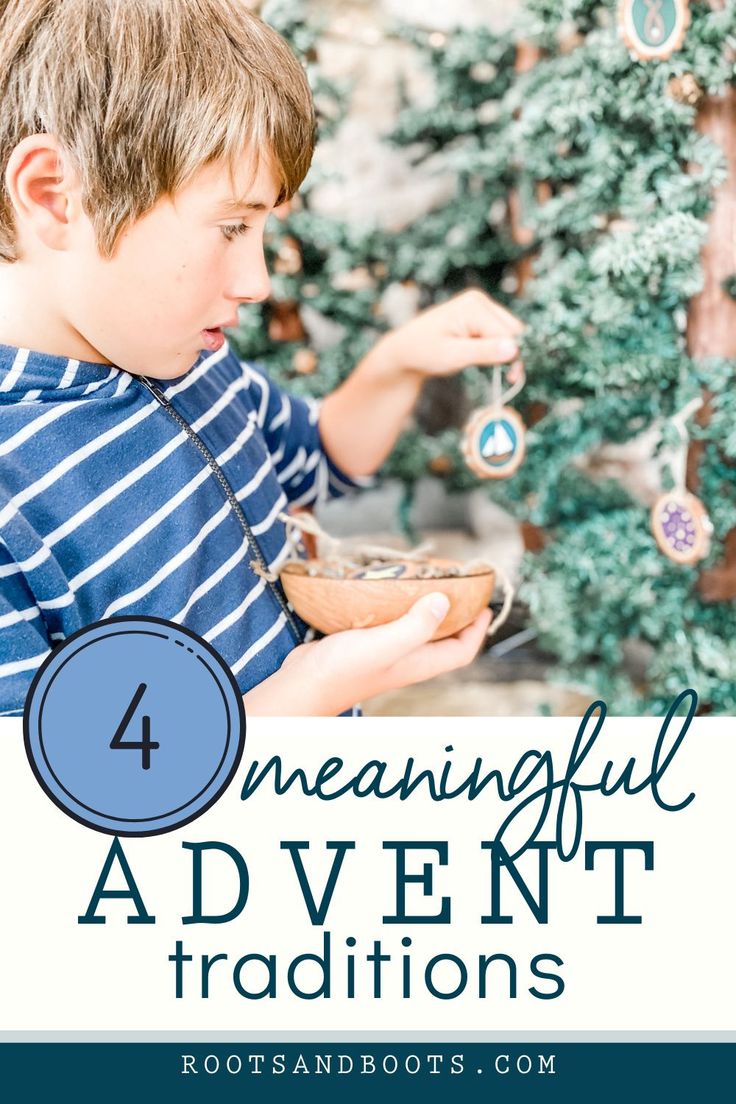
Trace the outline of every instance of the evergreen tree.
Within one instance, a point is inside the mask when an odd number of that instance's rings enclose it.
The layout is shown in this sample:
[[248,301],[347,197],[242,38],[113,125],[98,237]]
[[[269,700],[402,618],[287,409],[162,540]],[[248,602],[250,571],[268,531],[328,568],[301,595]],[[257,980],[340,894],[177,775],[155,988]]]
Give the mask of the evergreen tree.
[[[736,648],[733,641],[734,604],[702,602],[696,586],[701,566],[680,567],[664,557],[651,537],[648,508],[619,481],[598,482],[584,472],[585,454],[606,444],[626,442],[654,426],[665,488],[672,482],[663,451],[679,443],[670,418],[704,389],[712,395],[712,417],[705,428],[690,423],[691,432],[703,442],[698,492],[715,526],[709,564],[723,557],[723,541],[736,524],[736,436],[736,364],[723,362],[694,363],[687,355],[685,331],[688,301],[703,286],[700,256],[714,189],[724,178],[723,154],[694,128],[697,101],[702,94],[721,95],[736,76],[731,49],[736,31],[735,7],[713,10],[708,3],[691,3],[691,23],[681,48],[665,61],[639,61],[629,51],[616,30],[615,3],[527,1],[523,33],[544,50],[540,62],[517,79],[506,102],[514,117],[503,133],[520,194],[533,197],[539,181],[545,181],[544,202],[532,198],[523,215],[534,236],[534,279],[525,290],[527,397],[546,412],[534,428],[527,461],[505,490],[519,499],[515,510],[543,527],[549,539],[541,555],[526,558],[523,591],[543,644],[558,656],[565,672],[599,691],[618,711],[661,710],[683,686],[695,687],[706,709],[727,713],[736,710]],[[626,660],[634,651],[640,660],[635,677]]]
[[[434,77],[435,99],[429,108],[406,105],[392,139],[416,150],[416,172],[429,157],[455,172],[456,196],[394,237],[373,229],[357,229],[309,212],[309,186],[302,209],[294,212],[274,240],[277,303],[241,332],[241,353],[264,358],[288,386],[319,394],[335,386],[387,323],[380,310],[388,283],[411,280],[423,305],[476,284],[507,303],[529,323],[523,349],[528,383],[515,405],[530,426],[526,461],[510,480],[483,485],[491,497],[543,531],[544,549],[525,558],[521,593],[543,646],[558,658],[560,674],[602,694],[617,712],[660,711],[683,686],[695,686],[706,710],[736,713],[736,650],[733,602],[704,602],[696,586],[701,566],[676,566],[658,550],[650,529],[648,506],[622,480],[597,478],[589,458],[607,445],[629,443],[649,431],[665,489],[671,476],[666,457],[679,442],[671,418],[699,393],[710,394],[710,420],[687,428],[701,441],[698,493],[713,520],[714,537],[707,565],[720,561],[726,536],[736,525],[736,367],[728,361],[693,362],[686,350],[687,301],[702,287],[701,252],[714,189],[724,176],[723,154],[694,128],[698,97],[719,94],[736,79],[733,60],[736,11],[692,0],[690,25],[682,47],[665,61],[639,61],[617,33],[615,0],[527,0],[513,40],[474,28],[441,34],[402,29],[425,55]],[[386,467],[409,488],[429,471],[456,491],[480,485],[461,459],[462,422],[470,409],[486,402],[488,372],[469,369],[460,381],[435,383],[444,417],[425,406]],[[306,56],[314,58],[320,29],[306,27],[297,5],[281,3],[269,17]],[[518,42],[535,44],[542,54],[531,70],[514,72]],[[331,342],[314,355],[310,334],[324,318],[336,325]],[[533,276],[519,297],[519,257],[533,257]],[[516,198],[516,226],[510,218],[509,196]]]

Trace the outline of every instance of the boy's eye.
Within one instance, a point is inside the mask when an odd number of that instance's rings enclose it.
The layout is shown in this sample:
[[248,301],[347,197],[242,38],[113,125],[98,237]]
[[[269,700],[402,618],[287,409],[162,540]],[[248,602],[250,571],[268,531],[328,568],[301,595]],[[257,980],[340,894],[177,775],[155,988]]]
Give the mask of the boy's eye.
[[220,227],[222,234],[229,242],[239,235],[244,234],[250,227],[244,223],[243,223],[225,225]]

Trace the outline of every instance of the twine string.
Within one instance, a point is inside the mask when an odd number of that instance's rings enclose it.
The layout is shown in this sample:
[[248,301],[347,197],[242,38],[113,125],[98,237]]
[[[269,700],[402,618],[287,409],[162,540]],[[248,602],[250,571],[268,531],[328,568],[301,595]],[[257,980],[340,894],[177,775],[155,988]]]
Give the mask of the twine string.
[[671,421],[677,432],[680,439],[680,445],[667,450],[664,461],[669,466],[677,492],[686,492],[687,460],[687,451],[690,438],[686,423],[703,405],[703,396],[697,396],[682,408],[679,412],[672,416]]
[[504,390],[503,385],[505,366],[494,366],[490,387],[490,394],[491,404],[495,409],[500,409],[509,404],[514,397],[522,390],[526,382],[526,375],[522,362],[518,362],[520,369],[520,375],[516,382]]
[[502,607],[497,617],[493,618],[485,635],[489,638],[494,636],[507,620],[510,614],[515,594],[515,589],[506,572],[498,566],[494,567],[497,581],[503,592],[503,600]]

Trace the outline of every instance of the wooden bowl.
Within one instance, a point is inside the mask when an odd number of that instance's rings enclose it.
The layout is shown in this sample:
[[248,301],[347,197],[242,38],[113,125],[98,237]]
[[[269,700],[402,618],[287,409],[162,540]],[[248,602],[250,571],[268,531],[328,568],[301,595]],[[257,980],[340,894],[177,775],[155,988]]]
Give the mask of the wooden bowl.
[[[311,560],[284,566],[280,579],[287,597],[300,617],[316,629],[325,634],[356,628],[373,627],[393,621],[406,613],[416,600],[426,594],[442,591],[450,599],[450,610],[431,639],[436,640],[455,634],[470,623],[489,604],[495,585],[495,571],[489,569],[466,575],[431,578],[411,577],[417,565],[410,561],[395,561],[404,568],[400,577],[376,577],[377,572],[368,572],[369,577],[334,578],[305,574],[305,567],[319,568],[321,560]],[[433,559],[430,563],[440,566],[462,566],[459,562]]]

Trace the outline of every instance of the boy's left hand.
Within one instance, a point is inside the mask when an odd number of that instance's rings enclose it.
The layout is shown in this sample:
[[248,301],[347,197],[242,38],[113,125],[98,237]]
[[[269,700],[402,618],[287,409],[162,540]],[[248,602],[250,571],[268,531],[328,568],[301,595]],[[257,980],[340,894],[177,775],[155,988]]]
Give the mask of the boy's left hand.
[[385,335],[379,343],[384,364],[392,370],[407,370],[424,376],[453,374],[471,365],[492,365],[508,363],[517,359],[519,355],[517,340],[524,327],[519,319],[479,289],[471,289],[423,312],[407,323]]

